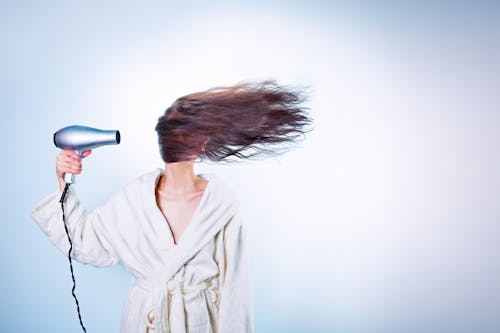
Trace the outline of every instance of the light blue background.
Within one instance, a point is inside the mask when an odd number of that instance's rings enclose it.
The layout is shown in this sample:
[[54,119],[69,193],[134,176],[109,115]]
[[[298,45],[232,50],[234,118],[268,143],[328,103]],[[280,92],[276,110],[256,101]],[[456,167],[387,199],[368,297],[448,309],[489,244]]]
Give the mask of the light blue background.
[[[67,259],[52,246],[28,213],[37,201],[57,188],[54,161],[58,151],[52,144],[52,133],[66,125],[77,124],[122,131],[123,142],[118,146],[98,148],[86,161],[75,185],[83,203],[91,211],[130,180],[163,165],[159,157],[154,129],[157,117],[179,96],[219,85],[229,85],[244,80],[274,78],[285,84],[312,87],[310,106],[317,127],[297,149],[279,158],[234,166],[207,164],[195,165],[195,172],[216,172],[237,191],[247,226],[255,296],[256,332],[425,333],[444,332],[491,333],[500,331],[500,278],[499,75],[500,7],[493,1],[239,1],[13,1],[0,4],[0,130],[2,142],[1,187],[2,208],[0,252],[0,332],[76,332],[80,329],[71,290],[72,285]],[[75,263],[77,291],[87,332],[118,332],[121,310],[130,277],[122,266],[100,269]]]

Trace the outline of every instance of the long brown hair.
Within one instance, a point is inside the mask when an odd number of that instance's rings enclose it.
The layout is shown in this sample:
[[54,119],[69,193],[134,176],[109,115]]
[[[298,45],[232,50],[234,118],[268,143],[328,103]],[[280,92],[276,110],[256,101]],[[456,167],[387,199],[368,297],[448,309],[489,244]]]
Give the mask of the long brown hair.
[[312,120],[307,113],[308,109],[301,104],[308,98],[302,90],[281,87],[274,79],[255,83],[244,82],[228,87],[217,87],[201,92],[190,94],[177,99],[158,120],[155,130],[157,131],[161,157],[167,163],[198,159],[216,161],[229,161],[232,156],[243,159],[264,155],[276,156],[285,152],[291,148],[285,144],[293,142],[300,136],[313,129],[306,127],[312,124]]

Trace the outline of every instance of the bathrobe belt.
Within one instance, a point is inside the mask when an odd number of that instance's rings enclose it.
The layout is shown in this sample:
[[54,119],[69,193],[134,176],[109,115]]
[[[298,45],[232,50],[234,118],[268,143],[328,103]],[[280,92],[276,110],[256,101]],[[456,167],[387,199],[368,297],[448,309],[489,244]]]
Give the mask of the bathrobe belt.
[[[168,332],[182,333],[186,333],[186,326],[184,306],[184,299],[183,295],[190,293],[196,293],[207,290],[210,296],[210,301],[215,303],[217,300],[218,280],[215,276],[195,285],[185,285],[173,277],[166,282],[153,281],[142,279],[136,279],[135,284],[144,289],[153,292],[154,302],[154,306],[146,315],[144,319],[148,329],[155,329],[155,333],[170,333]],[[175,312],[175,317],[169,318],[171,314],[171,308],[182,309]]]

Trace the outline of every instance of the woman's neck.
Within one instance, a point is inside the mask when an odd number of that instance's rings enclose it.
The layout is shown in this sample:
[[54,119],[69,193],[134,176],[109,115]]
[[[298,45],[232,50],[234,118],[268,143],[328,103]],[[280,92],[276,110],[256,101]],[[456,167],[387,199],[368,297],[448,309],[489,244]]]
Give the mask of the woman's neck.
[[160,179],[158,186],[158,190],[164,193],[180,194],[194,192],[199,190],[197,186],[199,178],[194,173],[193,166],[194,162],[190,161],[182,161],[184,162],[166,163],[165,166],[165,170],[164,174]]

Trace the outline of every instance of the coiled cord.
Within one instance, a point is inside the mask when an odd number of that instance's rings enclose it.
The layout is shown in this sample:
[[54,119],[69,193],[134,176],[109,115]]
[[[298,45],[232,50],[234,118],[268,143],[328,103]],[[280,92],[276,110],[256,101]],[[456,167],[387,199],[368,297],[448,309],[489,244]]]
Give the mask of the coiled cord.
[[70,265],[71,274],[73,283],[72,294],[75,300],[77,307],[78,315],[80,323],[80,324],[84,332],[86,332],[86,329],[83,324],[81,316],[80,311],[79,303],[74,291],[75,291],[76,285],[73,268],[72,263],[71,255],[72,247],[72,243],[66,223],[65,218],[64,207],[64,203],[65,197],[69,188],[71,184],[67,183],[66,184],[64,190],[63,190],[61,198],[59,202],[61,203],[62,215],[64,225],[68,240],[70,244],[70,248],[68,252],[68,257]]

